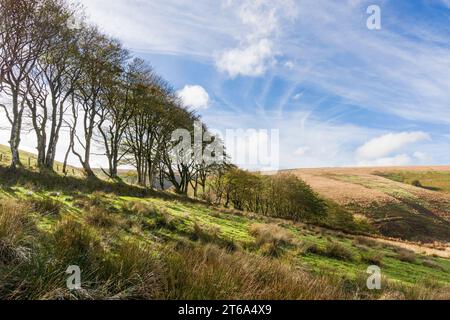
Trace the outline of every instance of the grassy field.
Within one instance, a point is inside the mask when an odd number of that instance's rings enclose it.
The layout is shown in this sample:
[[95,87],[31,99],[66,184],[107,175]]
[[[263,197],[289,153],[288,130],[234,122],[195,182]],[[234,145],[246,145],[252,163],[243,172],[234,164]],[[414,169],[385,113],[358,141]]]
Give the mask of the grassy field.
[[[56,298],[79,299],[105,298],[122,299],[138,298],[183,299],[402,299],[450,298],[450,261],[445,251],[434,253],[420,247],[406,249],[399,243],[384,243],[375,238],[347,234],[329,229],[222,208],[212,207],[202,202],[165,193],[149,192],[140,188],[113,184],[102,181],[88,181],[72,177],[50,176],[24,170],[11,176],[7,170],[1,169],[0,181],[0,297],[11,299],[52,299]],[[66,268],[70,265],[79,265],[82,272],[83,289],[75,292],[65,288]],[[382,290],[369,291],[366,287],[367,267],[374,264],[381,267],[383,278]]]

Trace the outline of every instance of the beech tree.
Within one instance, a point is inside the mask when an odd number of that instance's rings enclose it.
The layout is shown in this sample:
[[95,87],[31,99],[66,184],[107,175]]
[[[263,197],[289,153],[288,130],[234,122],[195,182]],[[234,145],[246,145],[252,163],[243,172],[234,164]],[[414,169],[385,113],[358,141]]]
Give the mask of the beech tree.
[[11,164],[11,168],[14,169],[20,164],[19,150],[23,120],[23,115],[26,105],[26,101],[25,97],[27,93],[26,88],[25,81],[32,71],[37,61],[44,51],[47,43],[48,35],[44,30],[48,19],[46,12],[49,6],[48,2],[44,0],[0,0],[0,83],[1,93],[10,98],[10,102],[0,104],[4,111],[11,126],[10,137],[9,143],[12,157]]
[[37,140],[38,162],[38,168],[52,170],[55,159],[58,140],[66,111],[69,107],[68,99],[73,93],[76,81],[80,75],[78,43],[78,30],[68,28],[69,20],[74,18],[74,13],[62,2],[56,1],[50,3],[47,10],[47,14],[49,21],[47,29],[51,29],[47,42],[46,49],[37,61],[33,70],[27,77],[27,93],[25,97],[31,114],[31,122],[35,131]]
[[[97,28],[91,26],[85,29],[80,38],[80,66],[81,70],[80,75],[76,82],[75,91],[77,98],[77,107],[81,109],[81,113],[77,119],[81,118],[83,131],[81,136],[75,129],[74,135],[76,139],[72,152],[77,156],[84,170],[86,176],[91,177],[95,176],[90,163],[94,132],[102,120],[101,94],[111,75],[121,68],[121,63],[123,55],[123,50],[120,43],[100,33]],[[80,153],[76,147],[75,143],[82,150]]]

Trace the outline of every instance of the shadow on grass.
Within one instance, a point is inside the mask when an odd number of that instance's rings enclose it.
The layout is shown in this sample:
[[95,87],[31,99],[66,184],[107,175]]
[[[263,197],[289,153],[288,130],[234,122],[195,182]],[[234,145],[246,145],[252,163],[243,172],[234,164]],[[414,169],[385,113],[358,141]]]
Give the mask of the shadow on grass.
[[144,198],[154,197],[169,200],[180,200],[195,203],[201,202],[182,195],[171,194],[166,192],[152,190],[137,186],[133,186],[121,181],[115,182],[102,180],[96,177],[81,178],[70,176],[63,176],[56,173],[48,172],[41,172],[31,171],[24,168],[19,168],[12,170],[8,167],[0,166],[0,184],[4,190],[11,190],[10,188],[14,186],[21,186],[37,190],[56,191],[68,193],[72,192],[91,193],[98,191],[115,194],[119,196],[124,196]]

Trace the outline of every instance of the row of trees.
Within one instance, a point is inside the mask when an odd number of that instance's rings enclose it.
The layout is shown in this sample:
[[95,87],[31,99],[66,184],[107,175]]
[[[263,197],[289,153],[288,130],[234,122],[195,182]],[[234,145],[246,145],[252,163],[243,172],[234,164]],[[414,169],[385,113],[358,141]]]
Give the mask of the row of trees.
[[[152,187],[157,183],[162,186],[168,179],[179,193],[186,193],[190,185],[197,194],[198,186],[205,186],[206,176],[213,166],[197,159],[173,154],[176,142],[172,138],[173,131],[179,127],[194,131],[194,123],[200,120],[198,116],[181,105],[173,89],[142,60],[132,57],[120,42],[103,34],[94,26],[85,23],[77,6],[71,5],[63,0],[0,0],[0,94],[3,99],[0,105],[10,124],[11,169],[20,166],[19,149],[22,130],[30,128],[35,133],[38,158],[38,167],[42,170],[53,170],[57,148],[62,132],[66,132],[69,137],[64,162],[64,171],[71,152],[77,157],[88,177],[96,175],[90,164],[94,146],[100,146],[108,162],[108,168],[103,170],[111,179],[118,179],[118,168],[122,163],[136,167],[139,184]],[[206,125],[202,125],[202,130],[207,131]]]
[[[71,152],[77,157],[88,177],[96,176],[90,162],[94,147],[100,146],[109,166],[102,171],[112,179],[118,179],[118,167],[123,164],[135,166],[138,184],[152,187],[159,184],[162,189],[169,181],[178,193],[186,194],[190,188],[196,197],[199,191],[212,202],[223,205],[273,216],[294,219],[320,215],[325,212],[325,205],[304,182],[291,175],[263,176],[244,171],[226,163],[222,148],[211,150],[205,142],[215,140],[196,114],[182,106],[170,85],[160,77],[142,60],[132,57],[120,42],[103,34],[94,26],[84,23],[77,6],[71,6],[63,0],[0,0],[0,94],[3,98],[1,105],[11,126],[9,142],[12,156],[11,169],[20,166],[19,150],[21,135],[24,128],[30,128],[35,133],[39,170],[53,170],[57,148],[62,132],[68,133],[63,172]],[[173,136],[180,127],[187,131],[189,144],[182,148],[178,148],[184,134]],[[207,161],[201,156],[207,150],[214,154],[220,162]],[[200,143],[190,148],[191,138]]]
[[295,220],[315,219],[319,219],[327,214],[327,205],[306,183],[292,174],[263,175],[242,170],[231,165],[225,165],[211,174],[208,185],[208,191],[204,194],[207,200],[217,205],[222,204],[226,207],[232,207],[238,210],[245,210],[269,216]]

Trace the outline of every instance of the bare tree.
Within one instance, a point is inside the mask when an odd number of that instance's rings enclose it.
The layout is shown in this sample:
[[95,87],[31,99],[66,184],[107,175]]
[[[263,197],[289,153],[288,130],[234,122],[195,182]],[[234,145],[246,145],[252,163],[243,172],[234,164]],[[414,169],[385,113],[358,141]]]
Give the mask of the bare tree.
[[12,156],[11,164],[11,168],[15,169],[20,164],[19,149],[22,126],[23,114],[26,102],[24,97],[27,93],[24,83],[27,77],[35,65],[38,59],[45,49],[47,37],[42,31],[47,19],[45,12],[48,6],[47,1],[41,0],[0,0],[0,50],[0,80],[2,92],[11,98],[11,103],[7,105],[5,103],[0,105],[4,109],[7,118],[11,126],[10,138],[9,142]]
[[26,99],[30,110],[32,124],[37,137],[38,164],[40,169],[52,170],[56,154],[56,149],[65,112],[68,107],[66,102],[73,92],[75,83],[80,75],[78,43],[77,38],[78,30],[68,28],[69,20],[74,18],[75,13],[62,1],[54,0],[49,2],[47,13],[49,23],[46,32],[48,36],[46,49],[37,61],[33,70],[28,74]]
[[75,131],[76,142],[83,151],[80,154],[74,146],[72,151],[78,158],[83,167],[85,174],[91,177],[95,176],[90,164],[92,144],[95,129],[102,120],[101,105],[101,96],[105,83],[113,70],[119,65],[117,62],[121,57],[122,50],[120,45],[117,41],[110,39],[101,33],[94,27],[89,27],[82,33],[80,44],[80,51],[81,57],[80,61],[81,73],[76,86],[77,104],[81,109],[81,113],[83,131],[81,136]]
[[[125,155],[127,151],[120,148],[122,139],[124,135],[129,121],[134,114],[134,110],[131,105],[130,100],[131,90],[130,79],[133,75],[129,71],[125,71],[118,65],[116,69],[110,74],[109,78],[105,83],[101,96],[102,102],[99,117],[100,119],[98,127],[102,142],[105,148],[105,154],[108,160],[108,172],[104,172],[112,179],[118,179],[118,167],[120,162]],[[123,67],[128,57],[128,52],[122,49],[121,56],[122,56],[118,62]]]

